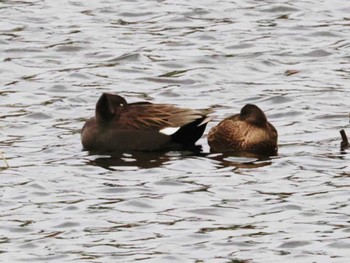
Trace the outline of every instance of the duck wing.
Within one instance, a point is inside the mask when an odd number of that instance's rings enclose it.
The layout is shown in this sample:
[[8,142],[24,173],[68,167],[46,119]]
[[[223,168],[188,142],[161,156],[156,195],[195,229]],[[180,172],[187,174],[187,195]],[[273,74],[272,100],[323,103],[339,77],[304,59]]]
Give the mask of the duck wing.
[[182,108],[167,104],[154,104],[147,102],[139,102],[135,103],[131,103],[126,106],[121,113],[118,122],[118,127],[127,129],[129,128],[141,130],[160,130],[168,128],[179,128],[185,125],[195,121],[199,119],[203,119],[207,114],[207,110],[195,110],[186,108]]

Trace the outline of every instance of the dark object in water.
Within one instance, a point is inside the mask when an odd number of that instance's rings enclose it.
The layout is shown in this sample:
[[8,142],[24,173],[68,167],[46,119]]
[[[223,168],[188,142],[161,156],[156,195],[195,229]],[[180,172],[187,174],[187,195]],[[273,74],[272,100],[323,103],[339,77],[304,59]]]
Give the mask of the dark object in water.
[[118,95],[109,93],[103,93],[96,104],[95,117],[86,121],[81,134],[82,144],[85,150],[94,151],[155,151],[159,150],[189,148],[193,147],[195,143],[202,135],[209,120],[207,116],[210,110],[196,110],[185,108],[181,108],[167,104],[153,104],[149,102],[138,102],[128,104],[124,98]]
[[273,155],[277,154],[277,143],[278,135],[277,131],[272,124],[268,122],[265,114],[260,108],[252,104],[247,104],[241,109],[240,113],[224,119],[215,127],[210,130],[208,136],[208,143],[212,151],[217,152],[249,152],[262,155]]
[[350,147],[348,139],[346,134],[344,130],[342,130],[344,129],[340,130],[341,138],[342,136],[341,147],[341,151],[343,151],[348,148]]

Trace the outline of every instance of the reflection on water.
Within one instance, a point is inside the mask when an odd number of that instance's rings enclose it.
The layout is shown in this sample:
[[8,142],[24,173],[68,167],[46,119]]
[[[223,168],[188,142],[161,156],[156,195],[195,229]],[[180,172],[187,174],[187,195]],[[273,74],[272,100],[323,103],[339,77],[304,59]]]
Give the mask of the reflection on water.
[[216,166],[238,168],[256,168],[272,164],[270,157],[262,156],[246,153],[217,153],[213,154],[207,153],[203,153],[200,146],[196,151],[183,151],[161,152],[145,152],[115,153],[104,155],[91,155],[87,164],[94,165],[113,170],[113,166],[120,170],[122,166],[126,169],[130,169],[134,168],[136,170],[140,168],[145,169],[166,166],[167,162],[175,161],[180,158],[207,158],[209,163],[210,162],[216,163]]
[[91,156],[94,158],[87,163],[92,165],[96,165],[108,169],[113,169],[113,167],[128,167],[132,168],[133,166],[135,170],[140,168],[144,169],[149,168],[161,167],[165,163],[171,160],[179,158],[183,158],[190,155],[195,154],[191,152],[182,151],[184,152],[147,152],[113,153],[109,155],[101,156]]
[[[349,131],[349,4],[345,1],[215,1],[201,1],[201,5],[194,1],[69,1],[38,0],[34,1],[0,1],[0,88],[0,148],[10,168],[1,159],[0,172],[0,261],[7,262],[134,262],[264,262],[268,259],[275,262],[347,262],[350,257],[348,212],[349,194],[349,149],[340,150],[340,130]],[[265,157],[210,153],[205,137],[199,140],[200,151],[153,153],[101,154],[84,152],[80,143],[80,130],[86,119],[93,114],[96,101],[102,92],[115,92],[134,101],[145,100],[175,104],[184,107],[214,109],[214,117],[205,134],[222,119],[236,112],[248,102],[262,107],[279,133],[279,156]]]

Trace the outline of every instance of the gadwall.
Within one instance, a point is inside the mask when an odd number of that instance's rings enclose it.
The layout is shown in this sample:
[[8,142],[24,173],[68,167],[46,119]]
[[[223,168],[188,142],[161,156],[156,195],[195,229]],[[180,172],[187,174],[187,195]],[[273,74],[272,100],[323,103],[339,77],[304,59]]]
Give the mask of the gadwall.
[[131,150],[142,151],[154,151],[166,149],[176,149],[190,147],[194,146],[195,142],[201,137],[209,120],[208,114],[210,110],[195,110],[186,108],[182,108],[167,104],[155,104],[148,102],[143,102],[129,103],[122,97],[118,95],[110,93],[103,93],[96,104],[95,117],[87,120],[82,130],[81,136],[83,148],[90,151],[127,151]]
[[272,124],[268,122],[265,114],[260,108],[252,104],[247,104],[241,109],[240,114],[237,114],[224,119],[215,127],[210,130],[208,136],[208,143],[212,152],[226,152],[230,151],[235,152],[247,152],[265,155],[275,155],[277,152],[277,141],[278,135],[277,131]]

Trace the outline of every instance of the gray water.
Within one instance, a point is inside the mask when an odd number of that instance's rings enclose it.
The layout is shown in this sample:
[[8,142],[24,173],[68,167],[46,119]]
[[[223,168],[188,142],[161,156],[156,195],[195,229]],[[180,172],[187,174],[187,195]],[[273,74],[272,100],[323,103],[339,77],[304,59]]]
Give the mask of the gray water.
[[[10,167],[0,159],[0,262],[7,262],[294,262],[350,262],[350,153],[340,151],[340,128],[350,133],[349,115],[350,97],[350,2],[342,0],[296,1],[192,1],[128,1],[64,1],[46,0],[26,1],[4,0],[0,3],[0,147]],[[126,154],[122,156],[96,156],[83,151],[80,142],[80,130],[85,120],[93,115],[95,104],[101,92],[117,92],[129,101],[145,100],[194,108],[213,108],[213,119],[199,143],[203,148],[201,153],[182,152]],[[253,103],[262,108],[279,132],[279,155],[271,158],[261,159],[210,154],[206,139],[207,131],[221,119],[238,112],[245,103]]]

